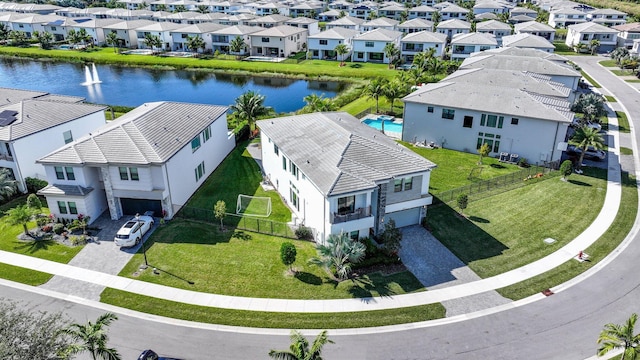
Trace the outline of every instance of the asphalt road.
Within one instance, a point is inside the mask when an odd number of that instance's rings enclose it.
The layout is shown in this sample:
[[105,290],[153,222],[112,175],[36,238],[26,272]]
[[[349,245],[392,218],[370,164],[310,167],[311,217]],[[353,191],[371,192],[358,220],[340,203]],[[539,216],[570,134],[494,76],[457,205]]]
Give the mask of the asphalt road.
[[[328,344],[323,354],[326,359],[582,359],[595,355],[597,337],[604,324],[609,322],[622,323],[633,312],[640,312],[637,300],[640,296],[640,264],[637,260],[640,256],[640,242],[636,236],[613,262],[576,285],[539,301],[497,313],[463,321],[436,326],[432,323],[416,324],[414,328],[397,331],[353,335],[329,330],[329,336],[336,344]],[[111,345],[117,347],[125,359],[135,359],[141,350],[150,347],[163,355],[189,359],[266,359],[269,349],[287,349],[289,342],[288,336],[263,333],[232,332],[164,323],[120,314],[120,319],[112,325],[110,333]],[[94,319],[105,310],[1,286],[0,296],[27,301],[34,309],[66,312],[75,321]],[[591,57],[580,57],[575,60],[601,84],[609,89],[625,106],[632,117],[640,113],[640,95],[614,76],[594,64],[598,59]]]

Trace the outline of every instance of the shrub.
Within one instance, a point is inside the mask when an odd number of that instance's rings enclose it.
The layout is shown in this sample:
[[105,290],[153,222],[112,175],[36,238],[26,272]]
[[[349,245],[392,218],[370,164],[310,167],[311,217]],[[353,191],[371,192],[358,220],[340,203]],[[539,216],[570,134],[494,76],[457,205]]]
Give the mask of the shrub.
[[307,227],[303,225],[302,225],[295,230],[295,234],[298,239],[305,240],[313,240],[313,233],[310,228]]
[[42,231],[46,232],[47,233],[51,232],[53,230],[53,226],[51,225],[46,225],[42,227]]
[[53,232],[58,235],[60,235],[64,230],[64,225],[61,223],[56,223],[53,227]]
[[518,163],[518,166],[525,168],[531,167],[527,160],[526,158],[521,158]]
[[571,174],[573,170],[573,166],[571,160],[566,160],[561,164],[560,168],[560,172],[562,175],[562,179],[565,180]]
[[397,254],[401,247],[402,234],[400,230],[396,227],[394,219],[389,219],[389,221],[383,226],[385,226],[384,230],[381,235],[383,245],[384,249],[388,255],[392,255]]
[[74,246],[83,245],[87,243],[87,240],[85,236],[70,236],[69,239],[70,243]]
[[38,196],[37,195],[32,193],[28,195],[27,200],[27,206],[32,209],[38,210],[38,211],[42,208],[42,204]]
[[468,195],[466,194],[459,194],[457,198],[457,204],[458,208],[460,208],[462,214],[468,205]]
[[28,193],[35,193],[48,185],[48,182],[46,181],[35,178],[27,177],[25,180],[27,188]]
[[43,214],[38,214],[36,217],[36,223],[38,227],[42,227],[48,224],[49,222],[49,217]]
[[283,263],[283,264],[287,266],[291,269],[291,265],[295,262],[297,254],[297,251],[295,246],[290,242],[285,242],[281,244],[280,253],[281,259]]

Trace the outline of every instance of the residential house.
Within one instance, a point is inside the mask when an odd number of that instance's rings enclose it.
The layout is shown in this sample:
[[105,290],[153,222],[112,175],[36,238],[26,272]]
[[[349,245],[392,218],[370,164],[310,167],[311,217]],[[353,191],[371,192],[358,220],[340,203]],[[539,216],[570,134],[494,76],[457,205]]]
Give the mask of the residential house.
[[502,42],[502,47],[510,47],[529,48],[541,50],[549,53],[553,53],[555,49],[555,46],[545,38],[539,36],[526,33],[520,33],[522,34],[517,34],[503,37]]
[[473,14],[478,15],[484,13],[494,13],[496,14],[509,13],[513,7],[510,3],[502,1],[496,0],[484,0],[482,1],[476,1],[473,7]]
[[537,17],[537,11],[529,8],[521,7],[515,7],[510,10],[510,17],[512,18],[518,16],[526,16],[531,18],[535,20]]
[[614,29],[596,23],[591,22],[587,23],[583,23],[569,26],[567,36],[565,42],[567,46],[573,47],[579,43],[584,44],[589,48],[592,46],[592,41],[597,40],[599,45],[596,51],[605,52],[615,49],[617,45],[617,37],[618,31]]
[[426,214],[427,206],[432,203],[432,196],[428,193],[430,174],[436,165],[362,123],[347,112],[306,114],[258,121],[257,125],[261,131],[262,162],[266,175],[292,211],[295,223],[302,224],[313,229],[316,241],[322,243],[332,234],[346,233],[353,239],[379,234],[384,228],[384,224],[393,219],[398,227],[419,224]]
[[0,96],[4,100],[0,108],[0,168],[8,168],[18,183],[18,187],[21,192],[26,191],[25,178],[29,177],[45,179],[45,172],[43,166],[35,163],[37,159],[63,145],[99,127],[105,123],[105,106],[94,105],[83,103],[82,98],[52,95],[45,93],[0,88]]
[[356,4],[348,8],[348,15],[352,17],[363,19],[369,19],[372,14],[376,14],[378,8],[378,4],[371,2],[360,2],[362,3]]
[[312,35],[316,34],[320,32],[319,25],[319,21],[314,19],[309,18],[300,16],[289,20],[285,22],[285,25],[306,29],[308,33],[308,35]]
[[[133,20],[131,21],[123,21],[103,27],[103,35],[106,40],[109,33],[115,33],[117,37],[117,42],[116,46],[123,48],[138,48],[139,46],[137,28],[155,24],[155,22],[148,20]],[[108,44],[112,46],[114,44]]]
[[253,26],[237,25],[233,26],[228,26],[218,30],[212,31],[209,35],[212,51],[219,51],[223,53],[230,53],[231,42],[237,37],[241,37],[245,45],[239,53],[234,53],[235,55],[244,56],[250,54],[250,42],[251,44],[250,34],[263,30],[262,28]]
[[335,0],[337,1],[329,2],[327,6],[330,10],[332,10],[345,11],[345,15],[353,5],[353,3],[343,0]]
[[50,23],[58,21],[64,21],[65,18],[55,15],[22,14],[18,16],[11,16],[9,22],[10,26],[8,27],[10,31],[11,30],[21,32],[25,34],[27,38],[31,38],[32,34],[36,31],[41,32],[45,32],[45,26]]
[[548,23],[551,27],[558,28],[565,28],[571,25],[587,22],[586,13],[582,11],[572,8],[562,8],[550,12],[549,17]]
[[403,131],[402,140],[416,143],[434,143],[449,149],[474,153],[484,144],[488,144],[491,156],[498,156],[503,153],[516,154],[519,159],[525,158],[531,164],[542,164],[560,159],[562,151],[557,146],[565,141],[567,130],[573,119],[574,114],[570,110],[571,103],[556,98],[539,95],[522,88],[504,86],[499,80],[493,85],[462,81],[454,79],[427,84],[405,97]]
[[413,33],[422,31],[426,31],[433,32],[434,24],[432,21],[427,20],[420,18],[413,18],[415,19],[408,20],[398,25],[396,29],[406,34]]
[[379,8],[377,12],[378,17],[386,18],[391,19],[397,20],[398,22],[402,21],[403,17],[408,17],[408,10],[405,6],[398,4],[390,4],[390,5]]
[[467,19],[467,14],[471,11],[457,5],[446,2],[442,2],[434,5],[433,7],[439,11],[441,15],[441,20],[460,19]]
[[384,29],[393,31],[397,30],[397,28],[399,21],[392,19],[381,17],[371,20],[366,22],[360,25],[360,31],[364,32],[371,31],[377,29]]
[[626,20],[627,14],[621,11],[616,10],[612,9],[597,9],[592,11],[587,14],[587,19],[595,23],[610,27],[625,24]]
[[172,48],[172,44],[173,38],[171,32],[184,27],[185,25],[168,22],[159,22],[157,23],[141,27],[136,30],[138,41],[140,48],[149,48],[145,42],[146,35],[157,36],[160,38],[162,44],[160,48],[161,50],[170,51]]
[[526,33],[534,35],[540,36],[552,42],[554,41],[555,33],[555,29],[545,24],[540,23],[536,21],[533,21],[516,24],[514,26],[514,34],[521,34]]
[[482,53],[475,54],[471,54],[471,57],[478,56],[485,56],[491,54],[514,56],[520,56],[542,58],[542,59],[556,63],[565,67],[570,66],[568,65],[569,59],[563,56],[552,53],[548,53],[540,50],[528,48],[508,47],[500,47],[500,48],[488,50]]
[[224,1],[220,1],[222,2],[215,2],[210,5],[213,7],[212,11],[215,12],[223,13],[228,14],[234,14],[243,7],[243,4],[240,2]]
[[292,18],[285,16],[279,14],[270,15],[261,17],[257,17],[253,19],[248,21],[248,25],[253,26],[257,26],[265,28],[270,28],[279,26],[283,25]]
[[292,17],[305,17],[315,19],[317,15],[323,11],[323,3],[302,2],[289,7],[289,15]]
[[516,24],[534,21],[536,21],[537,17],[532,17],[525,15],[518,15],[514,16],[511,16],[508,21],[509,21],[509,23],[514,25]]
[[451,40],[451,60],[460,60],[469,57],[470,53],[480,52],[498,47],[497,42],[494,35],[485,33],[481,33],[473,32],[475,33],[461,34],[455,34]]
[[172,51],[194,51],[194,50],[188,48],[188,44],[189,38],[198,37],[202,38],[204,41],[204,48],[195,49],[195,51],[201,53],[206,52],[213,52],[213,47],[210,33],[222,29],[227,28],[227,26],[215,23],[201,23],[187,26],[183,26],[170,32],[172,39],[171,41]]
[[235,146],[234,135],[228,136],[226,117],[228,107],[169,102],[145,103],[130,112],[92,132],[40,158],[37,162],[45,168],[49,185],[38,192],[46,197],[50,212],[58,218],[74,219],[79,214],[89,215],[93,221],[107,208],[111,219],[116,220],[125,215],[132,215],[150,210],[157,216],[172,217],[222,161]]
[[400,41],[401,58],[408,63],[412,63],[415,55],[421,52],[427,51],[430,49],[435,49],[435,53],[433,55],[436,57],[442,57],[446,46],[447,36],[443,34],[430,32],[425,30],[420,32],[412,33],[405,35]]
[[479,22],[491,20],[498,20],[498,16],[496,14],[492,13],[481,13],[483,14],[476,15],[474,16],[474,20],[477,22]]
[[494,36],[499,46],[502,44],[502,38],[505,36],[511,35],[512,29],[510,25],[496,20],[489,20],[476,23],[476,32],[490,34]]
[[340,18],[341,14],[339,10],[332,9],[327,11],[320,13],[318,17],[320,21],[326,22],[330,22],[336,20]]
[[119,4],[125,4],[125,8],[129,10],[133,10],[144,9],[148,3],[144,0],[117,0],[116,2]]
[[[122,21],[118,19],[91,19],[91,20],[80,22],[75,22],[74,24],[70,24],[70,28],[77,32],[84,29],[88,35],[92,38],[93,45],[99,46],[106,45],[106,41],[105,36],[103,29],[104,27],[115,24]],[[68,33],[69,26],[67,31]]]
[[326,29],[330,29],[339,27],[349,29],[361,31],[361,26],[365,21],[364,19],[348,16],[346,16],[333,21],[326,23]]
[[471,24],[465,21],[456,19],[449,20],[443,21],[436,26],[437,32],[447,35],[447,36],[450,41],[454,35],[459,34],[465,34],[471,32]]
[[188,11],[189,12],[179,12],[168,15],[163,20],[174,23],[186,25],[190,25],[195,24],[201,22],[197,19],[202,15],[201,13]]
[[220,19],[218,22],[223,25],[232,26],[239,25],[252,26],[256,25],[249,22],[259,17],[251,14],[240,14],[238,15],[230,15]]
[[305,29],[283,25],[275,27],[269,28],[250,34],[251,55],[258,56],[285,57],[303,50],[303,45],[307,43],[308,31]]
[[630,23],[621,25],[613,26],[612,28],[618,31],[617,38],[617,47],[625,47],[630,50],[633,46],[634,40],[640,39],[640,22],[635,23]]
[[255,6],[255,14],[258,16],[264,16],[276,14],[279,14],[287,16],[289,15],[289,7],[285,3],[273,2],[269,2],[265,3],[255,3],[254,8]]
[[436,9],[430,6],[423,5],[419,5],[408,10],[408,18],[409,20],[416,19],[420,19],[427,20],[431,21],[432,19],[433,14],[436,10]]
[[390,59],[386,55],[384,51],[385,46],[390,43],[399,46],[402,33],[398,31],[394,31],[383,29],[377,29],[355,36],[352,41],[352,62],[368,62],[389,63]]
[[329,29],[314,35],[310,35],[308,38],[308,51],[311,52],[311,58],[316,59],[337,59],[337,55],[335,49],[338,44],[345,44],[348,48],[349,52],[343,56],[345,59],[351,56],[352,44],[352,39],[361,33],[359,31],[355,30],[338,27]]

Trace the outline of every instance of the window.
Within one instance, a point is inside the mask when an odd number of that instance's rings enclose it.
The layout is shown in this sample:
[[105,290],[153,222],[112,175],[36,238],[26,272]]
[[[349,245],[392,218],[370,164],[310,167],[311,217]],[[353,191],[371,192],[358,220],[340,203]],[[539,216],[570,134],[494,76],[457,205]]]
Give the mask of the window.
[[319,44],[322,45],[327,45],[328,43],[328,41],[326,40],[319,40]]
[[275,143],[274,146],[274,153],[277,155],[279,155],[279,149],[277,145]]
[[208,126],[203,130],[202,134],[203,138],[203,142],[205,142],[211,138],[211,130],[210,126]]
[[65,171],[67,179],[68,180],[75,180],[75,177],[74,172],[72,167],[65,167]]
[[286,157],[283,156],[282,158],[282,162],[283,170],[285,170],[286,172],[287,166],[287,161]]
[[395,179],[394,182],[394,192],[401,192],[402,190],[403,180],[401,179]]
[[201,144],[200,137],[198,134],[191,142],[192,152],[198,151],[197,150],[200,148]]
[[472,128],[473,121],[473,117],[471,116],[464,116],[463,123],[463,127],[470,128]]
[[291,174],[298,179],[299,179],[298,169],[296,165],[291,161],[289,161],[289,165]]
[[61,180],[65,180],[65,178],[62,167],[55,166],[57,167],[54,167],[56,174],[56,179]]
[[412,189],[413,178],[411,177],[409,177],[404,179],[404,190],[407,191]]
[[299,201],[297,192],[297,188],[296,190],[295,187],[292,186],[290,189],[290,201],[293,207],[295,207],[299,212]]
[[63,133],[64,143],[67,144],[73,141],[73,138],[71,130],[70,130]]
[[340,215],[344,215],[354,213],[355,209],[355,196],[345,196],[347,197],[338,198],[338,214]]
[[66,214],[68,213],[66,205],[67,204],[63,201],[57,201],[58,206],[60,214]]
[[442,118],[445,119],[454,119],[455,110],[451,109],[443,109],[442,112]]
[[489,127],[496,127],[497,121],[497,116],[495,115],[488,115],[487,117],[487,121],[486,126]]
[[415,44],[413,43],[406,43],[405,46],[405,50],[409,51],[413,51],[415,48]]
[[75,202],[68,202],[68,207],[70,215],[71,214],[76,214],[77,216],[78,212],[77,207]]
[[374,47],[374,42],[370,41],[366,41],[365,43],[365,47]]
[[266,37],[264,37],[260,40],[264,43],[268,43],[270,42],[270,38]]
[[430,106],[427,107],[427,112],[429,113],[433,113],[434,111],[434,107]]
[[129,167],[130,177],[132,181],[139,181],[138,168],[134,167],[131,167],[130,169]]
[[502,128],[503,126],[504,118],[503,116],[491,115],[482,114],[481,119],[480,125],[482,126]]
[[204,161],[202,162],[201,162],[195,170],[195,172],[196,182],[200,180],[203,176],[205,173]]
[[119,169],[120,179],[125,181],[129,180],[127,168],[125,167],[119,167]]
[[352,231],[350,234],[350,239],[355,241],[359,239],[359,230],[355,230],[357,231]]
[[511,124],[514,125],[518,125],[519,119],[517,118],[512,118],[511,120]]
[[482,145],[486,143],[490,148],[492,152],[499,152],[499,147],[500,143],[501,135],[497,135],[488,133],[483,133],[479,132],[478,135],[477,143],[476,148],[479,149]]

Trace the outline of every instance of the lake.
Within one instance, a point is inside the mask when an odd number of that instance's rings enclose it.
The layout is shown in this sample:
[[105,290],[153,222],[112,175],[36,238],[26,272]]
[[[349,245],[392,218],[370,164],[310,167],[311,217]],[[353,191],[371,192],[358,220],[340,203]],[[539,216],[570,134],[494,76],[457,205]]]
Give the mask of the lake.
[[[186,70],[162,70],[104,65],[95,65],[101,84],[84,85],[86,78],[85,64],[9,59],[3,57],[0,61],[0,87],[44,91],[52,93],[84,97],[88,102],[113,105],[138,106],[145,102],[162,101],[176,101],[229,106],[234,103],[236,98],[250,89],[265,96],[265,105],[273,108],[279,113],[296,111],[306,105],[302,98],[313,93],[327,97],[333,97],[346,88],[348,84],[343,82],[303,80],[275,77],[264,77]],[[89,64],[89,73],[93,72]]]

